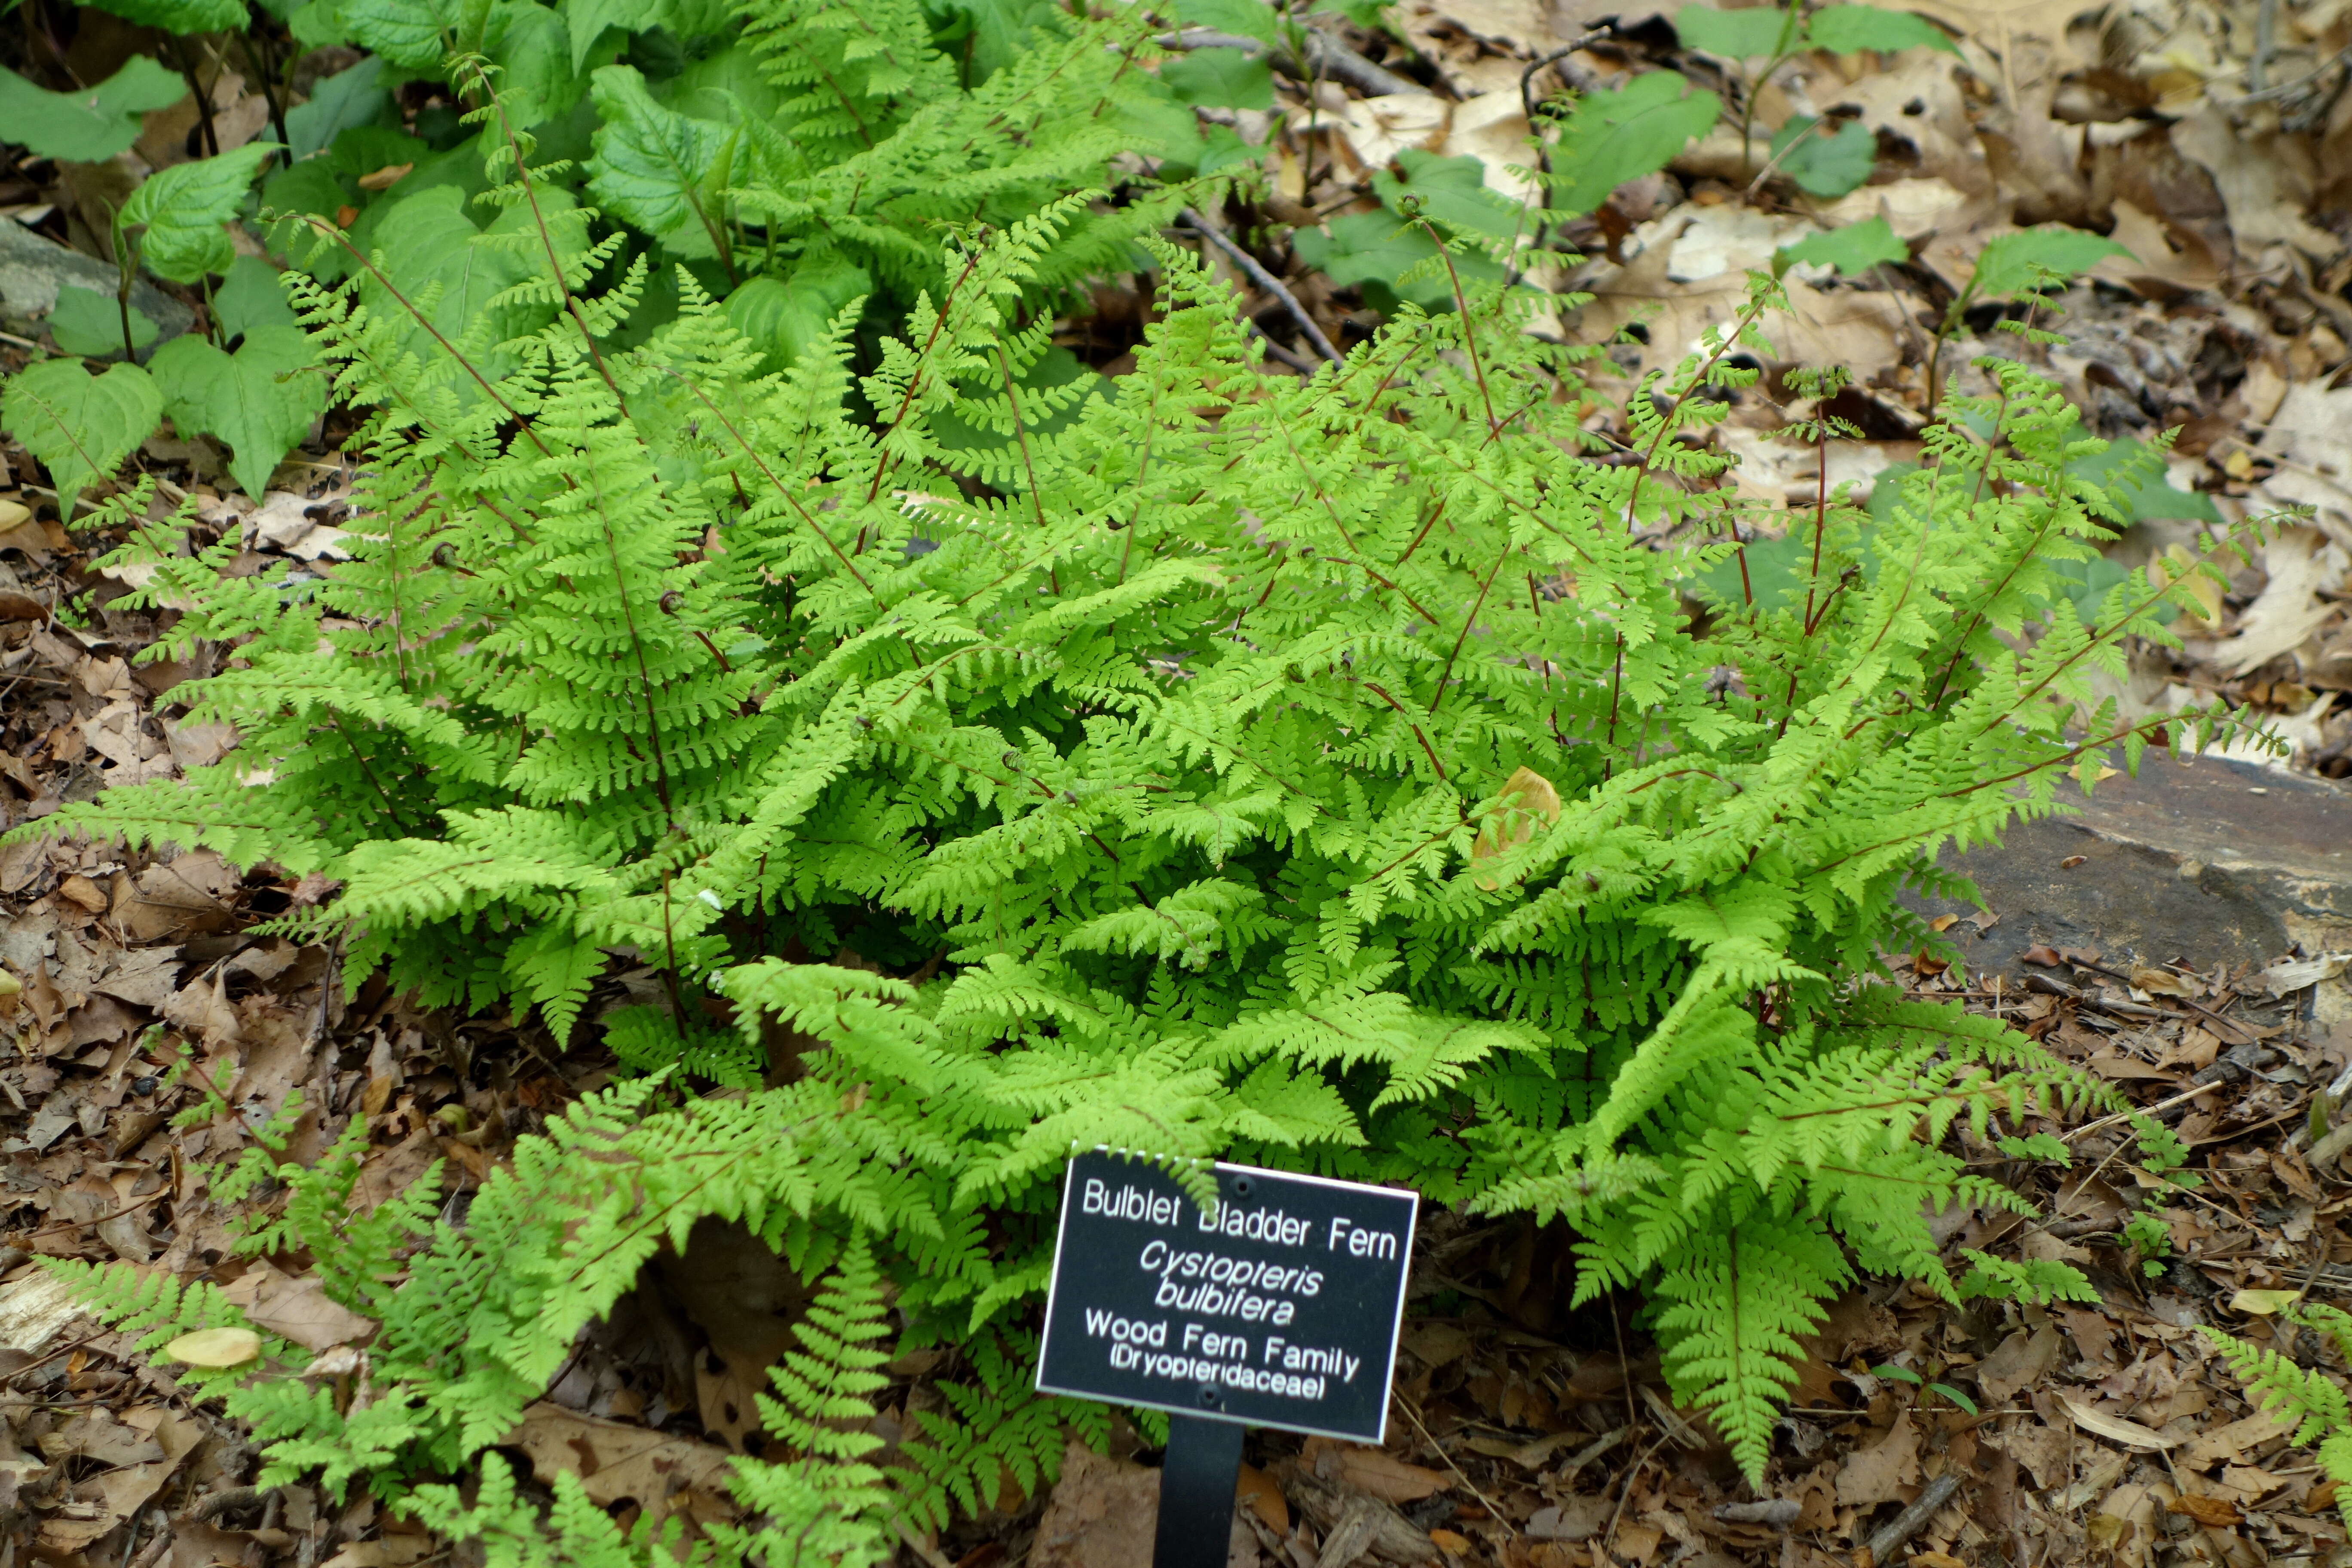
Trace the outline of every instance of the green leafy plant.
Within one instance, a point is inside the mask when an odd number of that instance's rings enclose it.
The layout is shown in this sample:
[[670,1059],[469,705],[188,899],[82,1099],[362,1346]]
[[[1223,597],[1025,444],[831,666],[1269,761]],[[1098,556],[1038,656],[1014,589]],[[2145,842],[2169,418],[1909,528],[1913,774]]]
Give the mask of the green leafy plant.
[[[1372,175],[1373,193],[1382,204],[1380,211],[1335,216],[1325,230],[1299,229],[1292,243],[1301,260],[1323,271],[1336,283],[1361,285],[1374,307],[1391,310],[1404,300],[1425,310],[1452,308],[1457,283],[1491,284],[1503,276],[1503,267],[1486,248],[1515,239],[1526,226],[1520,211],[1485,185],[1485,168],[1475,157],[1442,157],[1419,149],[1404,149],[1397,157],[1403,179],[1382,169]],[[1441,265],[1441,241],[1451,236],[1465,237],[1477,246]]]
[[312,420],[324,412],[325,379],[312,367],[310,343],[299,328],[291,325],[260,325],[243,332],[244,342],[232,355],[195,336],[178,338],[157,352],[150,364],[167,414],[183,436],[201,432],[218,436],[233,447],[228,471],[249,495],[260,496],[276,464],[304,437]]
[[[1858,1270],[1905,1273],[1956,1293],[1922,1214],[1952,1202],[2021,1203],[1941,1146],[1953,1123],[2108,1093],[2000,1024],[1899,994],[1878,954],[1935,942],[1897,892],[1960,890],[1935,862],[2168,735],[2244,731],[2227,712],[2129,721],[2088,687],[2187,585],[2119,588],[2086,628],[2053,566],[2108,538],[2106,493],[2066,467],[2094,449],[2060,392],[2011,362],[1985,361],[1998,396],[1954,400],[1864,544],[1862,511],[1825,486],[1785,578],[1686,614],[1688,574],[1747,561],[1758,520],[1699,438],[1759,374],[1730,363],[1783,302],[1763,276],[1737,322],[1629,402],[1625,462],[1582,457],[1580,360],[1519,330],[1535,300],[1477,276],[1502,265],[1434,224],[1435,189],[1394,195],[1449,295],[1308,380],[1261,376],[1229,293],[1154,240],[1164,313],[1116,386],[1048,374],[1053,319],[1026,306],[1097,222],[1095,193],[1066,195],[994,231],[950,231],[921,267],[877,241],[871,270],[936,279],[854,380],[855,299],[780,372],[685,258],[664,304],[650,256],[566,200],[486,94],[486,226],[449,247],[498,279],[461,331],[370,268],[342,286],[291,285],[343,402],[368,408],[352,561],[299,595],[147,518],[142,491],[109,503],[148,603],[182,609],[151,658],[233,644],[228,667],[179,694],[243,738],[225,763],[75,805],[21,831],[177,842],[341,882],[337,900],[279,922],[433,1004],[528,1008],[559,1040],[593,1026],[636,1078],[520,1154],[400,1275],[352,1258],[349,1306],[383,1323],[364,1411],[284,1390],[256,1421],[280,1474],[450,1471],[478,1460],[662,1239],[712,1214],[746,1222],[812,1275],[867,1235],[912,1335],[998,1346],[967,1396],[968,1436],[929,1439],[924,1496],[983,1495],[1019,1453],[1048,1472],[1062,1421],[1017,1393],[1061,1163],[1073,1143],[1238,1155],[1414,1185],[1436,1201],[1565,1218],[1578,1232],[1580,1291],[1649,1288],[1671,1379],[1757,1470],[1801,1337]],[[661,976],[658,1001],[625,1001],[601,983],[616,956]],[[772,1039],[799,1040],[794,1080],[771,1088]]]
[[1694,138],[1703,135],[1721,113],[1721,100],[1711,91],[1692,91],[1686,79],[1672,70],[1639,74],[1621,89],[1594,90],[1575,97],[1557,117],[1558,133],[1549,155],[1549,207],[1562,214],[1576,215],[1596,210],[1617,186],[1665,167]]
[[[111,225],[121,279],[114,342],[101,345],[83,300],[55,327],[66,353],[132,356],[153,341],[128,302],[138,270],[207,292],[216,348],[228,351],[250,325],[290,325],[275,281],[234,252],[227,226],[267,218],[276,254],[331,282],[368,271],[381,248],[377,298],[434,296],[432,328],[454,342],[488,298],[520,276],[510,264],[473,269],[467,200],[480,190],[486,143],[457,110],[501,94],[499,137],[529,136],[557,150],[540,171],[545,195],[620,237],[615,265],[646,257],[653,294],[632,313],[633,331],[646,334],[677,310],[676,261],[722,298],[748,289],[735,318],[773,330],[761,345],[780,365],[821,332],[843,301],[869,299],[883,321],[951,281],[939,270],[940,233],[1000,228],[1070,190],[1106,183],[1112,159],[1141,153],[1177,173],[1249,157],[1216,155],[1191,108],[1202,95],[1153,71],[1149,16],[1076,19],[1058,7],[900,1],[853,8],[821,0],[484,5],[320,0],[248,16],[233,0],[118,0],[108,8],[162,33],[166,65],[142,57],[94,90],[60,95],[13,73],[0,79],[0,133],[57,156],[103,159],[131,144],[142,112],[171,105],[194,82],[189,35],[226,33],[269,100],[276,140],[220,152],[205,108],[205,158],[161,169],[133,190]],[[1054,309],[1088,278],[1131,263],[1130,242],[1167,220],[1191,194],[1138,180],[1126,200],[1066,222],[1026,283],[1033,308]],[[183,396],[174,407],[215,434],[292,427],[283,395],[257,412],[247,373],[215,410]],[[296,103],[283,68],[300,49],[346,42],[373,52]],[[391,89],[410,75],[439,79],[454,100],[405,118]],[[503,342],[538,305],[514,301],[490,331]],[[1261,0],[1246,0],[1252,24],[1271,34],[1281,25]],[[268,464],[240,456],[240,479]]]
[[[1921,46],[1959,53],[1950,37],[1919,16],[1865,5],[1833,5],[1805,14],[1801,0],[1790,0],[1784,5],[1724,10],[1703,5],[1685,5],[1675,15],[1674,25],[1681,42],[1741,66],[1759,59],[1764,63],[1747,76],[1740,119],[1743,162],[1750,158],[1756,95],[1783,64],[1809,49],[1845,55],[1864,50],[1895,51]],[[1858,179],[1835,190],[1817,194],[1839,195],[1861,183]]]
[[70,521],[77,502],[91,482],[110,476],[125,457],[152,433],[162,414],[162,400],[147,373],[134,364],[116,364],[93,376],[76,360],[49,360],[28,366],[0,387],[0,422],[47,470],[58,497],[61,520]]
[[2128,1216],[2120,1232],[2121,1239],[2134,1253],[2144,1273],[2151,1277],[2163,1274],[2172,1247],[2170,1231],[2160,1215],[2142,1210]]
[[1908,260],[1910,249],[1881,215],[1859,222],[1810,236],[1776,252],[1775,267],[1782,276],[1790,264],[1812,264],[1832,267],[1843,278],[1862,277],[1881,264]]
[[1969,1415],[1979,1415],[1979,1406],[1969,1395],[1949,1384],[1939,1381],[1930,1382],[1919,1373],[1898,1364],[1885,1363],[1870,1368],[1873,1376],[1898,1382],[1921,1389],[1923,1395],[1931,1394],[1941,1398]]
[[159,277],[179,283],[196,283],[230,268],[236,254],[226,226],[242,206],[254,176],[272,149],[266,143],[252,143],[219,157],[173,165],[157,173],[140,184],[115,215],[111,235],[121,278],[118,294],[126,357],[136,351],[129,302],[134,278],[142,266]]
[[1933,336],[1928,352],[1927,389],[1931,405],[1939,395],[1942,347],[1970,308],[2059,287],[2087,271],[2109,256],[2129,256],[2126,247],[2094,234],[2051,224],[1994,237],[1981,248],[1969,279],[1949,304]]
[[[2347,1521],[2352,1521],[2352,1407],[2342,1385],[2322,1367],[2303,1365],[2276,1345],[2256,1345],[2200,1323],[2200,1328],[2260,1408],[2294,1424],[2292,1443],[2313,1450],[2322,1474],[2336,1485],[2337,1507]],[[2331,1346],[2339,1358],[2352,1361],[2352,1315],[2327,1305],[2312,1303],[2287,1307],[2281,1314],[2280,1326],[2312,1331]]]
[[2147,1174],[2161,1179],[2169,1185],[2190,1188],[2202,1185],[2202,1178],[2193,1172],[2184,1170],[2192,1152],[2175,1129],[2153,1117],[2144,1114],[2134,1114],[2130,1120],[2139,1154],[2139,1166]]
[[2030,1305],[2044,1306],[2059,1301],[2097,1302],[2099,1296],[2087,1280],[2069,1265],[2048,1259],[2003,1260],[1973,1249],[1962,1249],[1970,1266],[1958,1283],[1958,1295],[1962,1300],[1984,1298],[2019,1301]]
[[80,162],[103,162],[130,148],[140,133],[143,113],[169,107],[187,92],[180,78],[156,61],[136,56],[103,82],[80,92],[53,92],[41,88],[14,71],[0,71],[0,139],[22,145],[36,154]]
[[94,358],[122,354],[124,349],[123,324],[127,321],[131,331],[130,345],[134,353],[152,345],[159,330],[154,322],[136,308],[120,309],[117,300],[94,289],[69,285],[59,288],[57,302],[47,317],[47,327],[58,348],[68,353]]
[[[1622,87],[1570,94],[1538,110],[1538,150],[1536,181],[1547,190],[1547,211],[1566,216],[1593,212],[1620,185],[1664,168],[1721,118],[1724,100],[1712,91],[1693,90],[1687,78],[1672,70],[1636,74]],[[1929,46],[1958,52],[1948,37],[1917,16],[1855,4],[1823,7],[1807,18],[1800,4],[1728,11],[1695,4],[1675,16],[1683,43],[1735,62],[1764,58],[1741,98],[1742,160],[1750,162],[1755,91],[1783,64],[1808,48],[1841,53]],[[1842,196],[1866,181],[1875,158],[1876,142],[1867,128],[1851,121],[1825,123],[1798,115],[1775,134],[1769,163],[1810,195]],[[1901,251],[1872,259],[1902,258]]]
[[1798,114],[1790,118],[1772,138],[1769,165],[1779,168],[1806,193],[1825,197],[1842,196],[1865,184],[1876,159],[1876,139],[1859,121],[1830,121]]

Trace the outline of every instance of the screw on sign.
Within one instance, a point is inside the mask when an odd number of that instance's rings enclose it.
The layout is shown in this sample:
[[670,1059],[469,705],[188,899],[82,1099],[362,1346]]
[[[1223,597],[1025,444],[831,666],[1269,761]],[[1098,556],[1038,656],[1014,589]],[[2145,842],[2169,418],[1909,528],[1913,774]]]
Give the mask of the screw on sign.
[[1216,1163],[1214,1201],[1203,1207],[1160,1165],[1100,1150],[1072,1158],[1066,1179],[1037,1377],[1040,1391],[1165,1410],[1171,1415],[1155,1547],[1155,1568],[1223,1568],[1244,1426],[1254,1425],[1374,1443],[1382,1441],[1418,1199],[1409,1191]]

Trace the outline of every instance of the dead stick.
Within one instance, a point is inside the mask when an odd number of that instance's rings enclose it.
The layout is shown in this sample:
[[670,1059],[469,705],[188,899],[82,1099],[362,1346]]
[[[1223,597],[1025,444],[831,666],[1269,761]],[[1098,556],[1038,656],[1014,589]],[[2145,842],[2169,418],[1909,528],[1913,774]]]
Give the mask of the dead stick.
[[1941,1509],[1958,1490],[1961,1481],[1958,1474],[1948,1471],[1929,1482],[1919,1497],[1883,1528],[1872,1535],[1867,1544],[1854,1554],[1853,1568],[1874,1568],[1885,1562],[1926,1524],[1929,1518]]
[[1189,226],[1196,229],[1243,268],[1252,279],[1279,300],[1300,326],[1312,345],[1331,363],[1344,363],[1344,358],[1312,319],[1293,292],[1252,256],[1192,208],[1186,208],[1182,215]]

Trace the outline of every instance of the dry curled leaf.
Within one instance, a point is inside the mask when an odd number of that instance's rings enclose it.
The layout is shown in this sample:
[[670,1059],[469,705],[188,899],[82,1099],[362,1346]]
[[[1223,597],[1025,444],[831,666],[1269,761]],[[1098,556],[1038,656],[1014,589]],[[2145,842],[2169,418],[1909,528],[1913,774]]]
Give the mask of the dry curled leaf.
[[2177,1447],[2183,1439],[2164,1435],[2133,1421],[2107,1415],[2067,1394],[2060,1394],[2060,1400],[2076,1424],[2090,1433],[2132,1447],[2160,1450]]
[[[1539,826],[1549,826],[1559,818],[1562,800],[1551,781],[1522,765],[1509,776],[1496,795],[1497,805],[1475,840],[1470,858],[1474,868],[1488,863],[1529,842]],[[1490,891],[1500,886],[1500,879],[1484,875],[1478,879],[1479,888]]]

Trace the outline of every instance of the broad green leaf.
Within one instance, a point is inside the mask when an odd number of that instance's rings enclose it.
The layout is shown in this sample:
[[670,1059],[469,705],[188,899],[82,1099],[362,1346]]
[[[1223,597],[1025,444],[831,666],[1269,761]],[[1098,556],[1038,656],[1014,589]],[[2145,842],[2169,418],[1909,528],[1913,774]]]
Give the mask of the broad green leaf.
[[1765,5],[1736,10],[1719,10],[1708,5],[1689,5],[1678,11],[1674,17],[1675,31],[1683,44],[1731,60],[1767,57],[1800,47],[1801,26],[1791,21],[1787,11],[1778,6]]
[[1374,195],[1392,212],[1399,212],[1403,197],[1418,198],[1426,216],[1450,229],[1496,238],[1509,238],[1525,229],[1518,207],[1485,184],[1486,165],[1474,156],[1442,156],[1421,149],[1402,150],[1396,161],[1407,177],[1401,182],[1384,170],[1375,173],[1372,182]]
[[[729,125],[757,120],[759,131],[772,128],[786,96],[770,78],[751,47],[739,42],[688,64],[676,78],[647,89],[660,101],[680,114]],[[739,167],[738,184],[749,183],[745,172]]]
[[565,0],[563,10],[572,50],[572,68],[581,74],[599,37],[609,27],[634,33],[666,26],[670,19],[670,5],[664,0]]
[[488,9],[488,0],[337,0],[351,39],[394,64],[410,71],[438,72],[450,51],[477,49]]
[[327,259],[333,252],[314,253],[318,244],[308,226],[290,220],[293,215],[310,215],[331,220],[341,206],[353,204],[358,193],[336,175],[324,159],[312,158],[273,172],[262,184],[259,208],[275,218],[267,238],[270,254],[290,261],[298,258],[328,281],[342,276],[341,262]]
[[263,327],[296,327],[298,319],[285,294],[278,269],[257,258],[241,255],[231,266],[223,283],[214,291],[211,307],[225,338],[235,339]]
[[71,93],[51,93],[12,71],[0,71],[0,139],[21,145],[36,154],[76,162],[102,162],[128,149],[140,134],[142,114],[171,106],[188,94],[182,78],[145,56],[136,56],[96,88]]
[[730,323],[766,355],[763,373],[786,370],[827,332],[833,317],[854,300],[872,294],[872,279],[864,268],[836,259],[803,262],[787,281],[764,276],[747,280],[729,296],[725,308]]
[[1907,260],[1908,247],[1892,229],[1884,216],[1875,216],[1835,230],[1812,235],[1792,245],[1782,247],[1775,254],[1781,272],[1790,264],[1812,264],[1832,266],[1842,277],[1860,277],[1880,263]]
[[254,142],[214,158],[173,165],[151,175],[135,189],[115,217],[118,239],[131,229],[142,229],[137,245],[141,260],[154,275],[180,283],[198,283],[207,273],[226,271],[235,254],[224,226],[237,212],[259,167],[276,149],[273,143]]
[[2210,496],[2201,492],[2182,490],[2171,485],[2160,463],[2143,478],[2127,477],[2122,470],[2129,464],[2137,469],[2149,468],[2144,442],[2125,436],[2110,441],[2104,451],[2071,459],[2065,465],[2067,474],[2098,484],[2117,510],[2116,521],[2125,527],[2157,519],[2200,521],[2221,529],[2228,526]]
[[350,25],[338,0],[311,0],[293,8],[287,19],[289,32],[305,51],[345,44],[351,37]]
[[36,363],[10,379],[0,395],[0,423],[47,468],[59,499],[61,513],[69,518],[75,502],[92,481],[110,475],[127,455],[154,431],[162,414],[162,399],[147,370],[121,363],[92,377],[76,359],[56,359]]
[[[971,80],[976,85],[1011,62],[1027,45],[1035,24],[1051,16],[1055,9],[1050,0],[942,0],[944,9],[961,18],[961,26],[971,33]],[[961,53],[960,43],[948,46]]]
[[[1328,230],[1302,229],[1292,239],[1300,258],[1339,282],[1362,284],[1375,307],[1387,310],[1394,300],[1408,300],[1433,311],[1454,308],[1452,282],[1442,270],[1429,266],[1438,252],[1424,226],[1406,221],[1397,209],[1407,195],[1419,199],[1423,212],[1441,227],[1478,237],[1507,237],[1522,226],[1520,211],[1484,185],[1484,164],[1471,156],[1445,157],[1410,148],[1398,155],[1407,177],[1401,182],[1384,171],[1374,175],[1374,192],[1385,203],[1382,211],[1334,217]],[[1464,249],[1454,256],[1454,268],[1466,283],[1489,281],[1500,276],[1500,268],[1486,255]]]
[[1778,538],[1748,541],[1742,552],[1716,563],[1695,578],[1705,597],[1726,606],[1739,607],[1751,604],[1769,608],[1779,604],[1783,595],[1792,591],[1801,593],[1810,577],[1814,531],[1812,516],[1804,513]]
[[245,493],[259,499],[276,465],[300,441],[326,402],[324,380],[312,365],[309,341],[297,327],[263,326],[253,329],[234,356],[193,335],[181,337],[156,352],[150,367],[163,395],[165,410],[183,435],[199,431],[221,437],[231,447],[230,472]]
[[[1034,365],[1014,378],[1014,387],[1021,394],[1043,394],[1078,384],[1082,395],[1061,406],[1040,410],[1043,398],[1028,399],[1025,427],[1032,436],[1048,435],[1066,427],[1080,416],[1087,401],[1112,395],[1110,381],[1085,364],[1069,349],[1057,346],[1047,351]],[[1002,447],[1007,437],[974,426],[950,409],[933,416],[932,430],[943,447],[952,450],[974,450]],[[1001,384],[991,383],[986,388],[992,395],[1001,390]]]
[[1233,128],[1219,124],[1206,126],[1202,153],[1194,165],[1194,173],[1203,177],[1228,169],[1261,164],[1265,155],[1265,144],[1246,142]]
[[574,67],[570,30],[562,15],[547,5],[534,3],[509,3],[495,6],[486,31],[486,52],[499,68],[499,87],[518,123],[532,126],[571,110],[578,101],[589,84]]
[[1936,47],[1958,55],[1960,50],[1949,36],[1918,15],[1861,5],[1837,5],[1815,12],[1806,30],[1805,43],[1811,47],[1843,54],[1870,49],[1892,52],[1916,47]]
[[654,100],[635,68],[611,65],[593,72],[592,93],[604,122],[594,133],[595,153],[589,164],[589,187],[598,205],[688,256],[717,255],[713,230],[721,221],[722,192],[740,135],[729,127],[677,113]]
[[[456,185],[437,184],[376,209],[375,240],[389,276],[397,279],[409,305],[425,311],[433,330],[428,331],[372,277],[363,277],[361,296],[378,315],[402,325],[410,349],[429,361],[440,352],[433,333],[453,344],[473,333],[486,346],[477,359],[487,375],[503,374],[511,361],[494,347],[532,330],[552,314],[552,306],[490,302],[503,290],[537,271],[530,257],[488,243],[478,243],[482,234],[466,212],[466,193]],[[542,205],[557,217],[557,231],[567,245],[573,243],[579,218],[567,193],[553,188],[541,193]],[[491,226],[493,232],[518,232],[530,216],[528,206],[516,206]]]
[[353,180],[399,164],[418,165],[433,154],[429,144],[394,125],[366,124],[341,131],[320,161],[332,172]]
[[1816,129],[1819,122],[1811,116],[1793,116],[1772,139],[1772,152],[1778,159],[1778,167],[1807,193],[1824,197],[1839,197],[1859,187],[1868,179],[1876,157],[1876,137],[1858,121],[1848,120],[1826,134]]
[[679,40],[688,41],[729,33],[745,14],[738,7],[737,0],[665,0],[660,25]]
[[1662,71],[1637,76],[1622,89],[1597,90],[1581,96],[1563,123],[1551,159],[1555,177],[1550,205],[1557,212],[1572,215],[1589,213],[1599,207],[1619,185],[1663,168],[1695,137],[1704,134],[1720,114],[1720,100],[1711,91],[1686,92],[1688,82],[1677,73]]
[[[121,310],[115,296],[68,284],[59,289],[57,303],[47,319],[50,331],[59,349],[70,354],[97,357],[123,353]],[[133,349],[143,349],[157,338],[157,324],[134,307],[129,311]]]
[[244,0],[94,0],[97,7],[138,25],[180,35],[243,30],[248,19]]
[[1278,22],[1276,13],[1265,0],[1178,0],[1175,8],[1177,18],[1186,26],[1206,27],[1223,33],[1256,38],[1270,45],[1276,40]]
[[1198,48],[1161,64],[1159,79],[1183,102],[1199,106],[1257,110],[1270,109],[1273,101],[1271,70],[1263,56],[1237,48]]
[[1994,237],[1980,250],[1968,292],[1976,299],[2001,299],[2036,286],[2044,269],[2066,281],[2087,271],[2106,257],[2132,255],[2124,246],[2085,231],[2051,225]]
[[391,101],[390,89],[381,82],[384,60],[372,56],[344,70],[317,82],[308,101],[286,111],[290,159],[297,163],[332,144],[344,130],[374,123]]
[[1173,91],[1153,73],[1137,82],[1134,93],[1114,100],[1108,118],[1118,132],[1126,146],[1189,167],[1204,153],[1199,117],[1191,106],[1178,101]]

